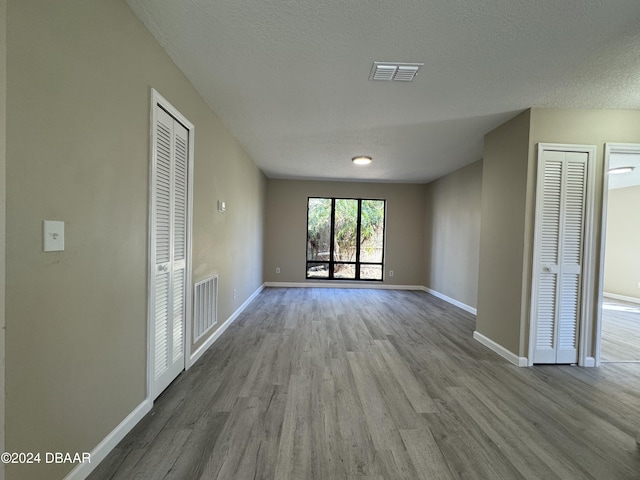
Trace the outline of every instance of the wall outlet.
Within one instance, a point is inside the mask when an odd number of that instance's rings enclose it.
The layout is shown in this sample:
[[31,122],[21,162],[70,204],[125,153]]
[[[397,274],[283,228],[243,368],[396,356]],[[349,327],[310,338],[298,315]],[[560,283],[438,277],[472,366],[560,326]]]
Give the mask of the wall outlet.
[[[280,267],[276,267],[275,272],[277,274],[281,273],[280,272]],[[639,286],[640,288],[640,285]]]
[[640,282],[638,282],[638,289],[640,289]]
[[389,271],[389,276],[392,277],[394,276],[394,271],[392,270]]
[[236,295],[237,293],[235,287],[233,290],[233,297],[234,301],[236,299]]

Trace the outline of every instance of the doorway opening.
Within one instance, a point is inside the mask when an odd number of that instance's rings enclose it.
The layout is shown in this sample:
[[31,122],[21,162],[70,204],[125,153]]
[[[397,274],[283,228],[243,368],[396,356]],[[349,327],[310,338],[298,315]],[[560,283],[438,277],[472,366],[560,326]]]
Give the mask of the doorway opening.
[[598,310],[599,318],[599,327],[597,340],[599,363],[629,362],[640,363],[640,220],[637,213],[637,208],[640,203],[640,144],[607,144],[605,151],[605,176],[603,194],[603,210],[602,263]]

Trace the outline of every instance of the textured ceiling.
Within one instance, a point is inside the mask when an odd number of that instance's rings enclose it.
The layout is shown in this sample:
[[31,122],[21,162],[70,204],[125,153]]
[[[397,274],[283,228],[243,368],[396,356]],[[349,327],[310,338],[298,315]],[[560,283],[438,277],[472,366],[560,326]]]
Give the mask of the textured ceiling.
[[[615,108],[640,108],[640,2],[636,0],[455,0],[352,1],[332,0],[126,0],[130,6],[268,177],[280,178],[308,178],[408,182],[427,182],[481,158],[484,134],[528,107]],[[419,62],[425,64],[413,83],[368,81],[373,61]],[[356,155],[371,155],[375,162],[367,167],[354,167],[349,159]]]

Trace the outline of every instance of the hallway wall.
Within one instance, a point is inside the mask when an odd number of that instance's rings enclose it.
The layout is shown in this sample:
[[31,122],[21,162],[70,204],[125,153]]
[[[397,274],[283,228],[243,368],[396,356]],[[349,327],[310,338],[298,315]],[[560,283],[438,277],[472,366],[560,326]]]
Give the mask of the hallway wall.
[[[147,327],[147,288],[150,102],[152,86],[195,125],[193,280],[219,273],[219,316],[221,323],[261,286],[265,177],[151,35],[123,1],[41,0],[9,0],[7,13],[7,254],[6,449],[13,452],[90,452],[146,398]],[[8,465],[7,479],[48,480],[62,478],[75,465],[42,463],[38,465]],[[42,253],[42,220],[65,221],[65,251]],[[225,214],[216,212],[217,199],[228,202]]]

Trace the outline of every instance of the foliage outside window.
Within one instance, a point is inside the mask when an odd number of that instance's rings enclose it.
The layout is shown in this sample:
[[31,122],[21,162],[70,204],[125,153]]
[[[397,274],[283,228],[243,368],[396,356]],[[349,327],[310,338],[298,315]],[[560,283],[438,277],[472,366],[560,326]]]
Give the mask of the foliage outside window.
[[308,200],[306,278],[315,279],[370,280],[377,281],[383,280],[385,213],[385,200],[369,199],[324,198],[310,197]]

